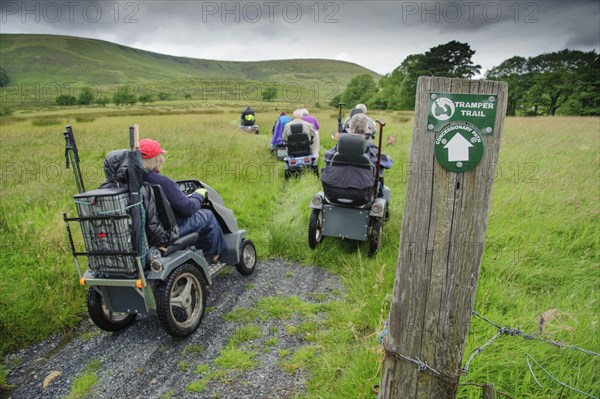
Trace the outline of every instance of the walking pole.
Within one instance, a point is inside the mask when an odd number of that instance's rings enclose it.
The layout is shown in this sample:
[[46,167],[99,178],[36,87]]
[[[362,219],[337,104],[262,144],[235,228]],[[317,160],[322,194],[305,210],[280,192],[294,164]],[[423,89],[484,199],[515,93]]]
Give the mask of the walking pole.
[[343,129],[342,122],[342,107],[346,104],[342,102],[341,102],[339,103],[338,104],[339,109],[338,118],[338,131],[341,135]]
[[379,124],[380,129],[379,130],[379,136],[378,151],[377,158],[376,171],[376,175],[375,190],[377,190],[378,195],[379,193],[378,187],[379,185],[380,175],[381,153],[381,149],[383,133],[383,127],[386,125],[384,121],[376,120],[376,123]]
[[75,179],[79,193],[85,192],[85,188],[79,164],[79,158],[78,151],[72,128],[70,125],[66,126],[66,130],[63,134],[66,143],[65,150],[66,169],[70,168],[69,167],[69,163],[73,164],[73,168]]

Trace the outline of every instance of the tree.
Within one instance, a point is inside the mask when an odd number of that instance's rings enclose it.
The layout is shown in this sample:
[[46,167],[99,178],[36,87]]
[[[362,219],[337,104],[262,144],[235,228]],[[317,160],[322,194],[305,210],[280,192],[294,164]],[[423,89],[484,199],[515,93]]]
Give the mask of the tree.
[[471,59],[476,51],[471,49],[468,43],[462,43],[454,40],[445,44],[434,47],[425,53],[422,63],[422,68],[429,71],[428,75],[433,76],[437,76],[461,78],[470,78],[480,73],[481,66],[473,64]]
[[82,105],[89,105],[93,102],[95,98],[95,94],[91,88],[86,86],[87,87],[83,87],[79,95],[78,99],[78,103]]
[[337,94],[331,98],[331,99],[328,103],[328,105],[333,106],[331,107],[337,108],[339,103],[341,102],[341,93],[339,93]]
[[113,97],[114,102],[117,106],[122,105],[132,105],[138,102],[137,97],[133,91],[129,86],[123,86],[118,88]]
[[106,104],[110,103],[110,98],[106,96],[102,96],[104,97],[98,97],[98,98],[95,102],[95,103],[104,107],[106,106]]
[[517,106],[524,107],[523,100],[532,84],[528,67],[527,61],[524,57],[514,56],[502,62],[499,66],[491,68],[486,74],[486,78],[492,80],[502,80],[507,82],[509,86],[507,110],[507,115],[514,116],[517,114]]
[[273,86],[269,86],[262,91],[261,96],[262,100],[265,101],[274,101],[278,93],[277,87]]
[[341,100],[350,106],[353,106],[360,103],[365,103],[370,98],[377,93],[378,89],[376,84],[371,75],[367,74],[362,74],[354,77],[350,82],[341,96]]
[[597,72],[600,66],[600,60],[595,51],[587,52],[566,49],[558,52],[547,53],[526,59],[516,56],[504,61],[498,66],[489,70],[486,76],[491,79],[505,80],[509,85],[508,114],[553,115],[559,113],[571,115],[596,115],[600,113],[600,101],[597,94],[600,90],[600,79]]
[[141,105],[145,105],[147,103],[152,103],[155,101],[153,96],[149,94],[146,94],[139,97],[139,102],[143,104]]
[[400,94],[399,109],[411,109],[414,107],[415,101],[417,82],[419,76],[430,75],[430,71],[424,69],[426,64],[425,58],[425,54],[413,54],[406,57],[402,64],[397,69],[403,74],[403,78],[397,82],[396,86]]
[[403,99],[403,93],[401,89],[403,81],[407,76],[400,66],[393,71],[380,79],[378,83],[380,91],[366,103],[368,107],[374,109],[394,109],[411,108],[414,104],[410,104],[406,108]]
[[406,57],[400,66],[379,81],[380,91],[368,101],[369,107],[385,109],[410,109],[414,108],[417,82],[419,76],[434,76],[464,78],[470,78],[479,73],[481,67],[472,63],[472,58],[475,53],[470,47],[468,43],[463,43],[456,41],[449,42],[432,48],[423,54],[412,54]]
[[419,76],[432,76],[462,78],[469,78],[479,73],[481,66],[472,63],[472,57],[476,51],[471,49],[469,44],[456,41],[449,42],[432,48],[424,54],[417,54],[409,55],[403,62],[400,67],[405,76],[400,87],[402,98],[401,102],[402,108],[414,106],[416,91],[417,80]]
[[568,101],[574,93],[581,91],[581,85],[587,83],[583,81],[581,72],[585,67],[594,63],[594,60],[597,56],[594,51],[587,53],[580,51],[567,49],[557,52],[542,54],[538,56],[530,58],[528,62],[528,69],[532,74],[533,84],[526,97],[532,102],[541,107],[550,115],[555,115],[557,110]]
[[10,79],[6,70],[2,67],[0,67],[0,87],[4,87],[8,85],[10,83]]
[[69,95],[60,95],[56,97],[55,101],[58,105],[67,106],[76,105],[77,101],[76,97]]
[[192,99],[192,95],[190,93],[186,93],[184,97],[186,99]]
[[158,96],[159,100],[163,101],[167,100],[170,96],[168,93],[164,92],[159,92],[157,96]]

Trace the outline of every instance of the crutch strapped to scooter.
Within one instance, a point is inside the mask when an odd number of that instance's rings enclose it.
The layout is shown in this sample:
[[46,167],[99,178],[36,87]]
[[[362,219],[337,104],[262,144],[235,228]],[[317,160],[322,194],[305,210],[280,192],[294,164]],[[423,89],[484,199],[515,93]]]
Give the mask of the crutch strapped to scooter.
[[73,170],[79,194],[85,192],[84,184],[81,172],[79,165],[80,160],[79,159],[78,151],[73,131],[71,125],[66,126],[66,130],[63,134],[65,139],[66,144],[65,149],[65,153],[66,169],[68,169],[70,162],[73,166]]

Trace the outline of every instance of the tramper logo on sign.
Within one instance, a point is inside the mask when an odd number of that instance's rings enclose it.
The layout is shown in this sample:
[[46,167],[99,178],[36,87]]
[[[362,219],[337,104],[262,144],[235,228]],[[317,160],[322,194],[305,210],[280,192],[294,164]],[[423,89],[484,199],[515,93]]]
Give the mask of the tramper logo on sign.
[[429,100],[428,131],[435,132],[439,132],[448,122],[462,121],[470,123],[474,125],[484,134],[493,134],[493,130],[496,116],[497,95],[473,94],[443,93],[430,93]]
[[453,101],[446,97],[442,97],[436,99],[431,107],[431,112],[434,118],[441,121],[445,121],[449,119],[454,115],[455,111],[455,105]]
[[444,169],[454,172],[464,172],[473,168],[480,162],[484,151],[483,141],[478,129],[473,125],[463,122],[453,122],[444,127],[436,138],[434,146],[434,153],[436,159]]

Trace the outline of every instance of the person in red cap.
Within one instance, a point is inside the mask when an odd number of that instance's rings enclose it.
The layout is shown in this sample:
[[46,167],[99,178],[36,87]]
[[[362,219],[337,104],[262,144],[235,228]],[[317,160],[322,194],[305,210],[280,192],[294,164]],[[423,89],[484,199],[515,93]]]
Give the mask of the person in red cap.
[[200,234],[198,245],[203,251],[210,263],[218,262],[220,255],[226,251],[226,245],[222,230],[212,211],[208,209],[202,209],[202,204],[206,194],[206,189],[199,189],[189,197],[182,192],[175,181],[159,173],[165,159],[162,154],[168,152],[161,148],[160,143],[151,139],[142,139],[139,144],[143,165],[148,172],[146,180],[149,184],[160,185],[175,214],[181,237],[196,231]]

